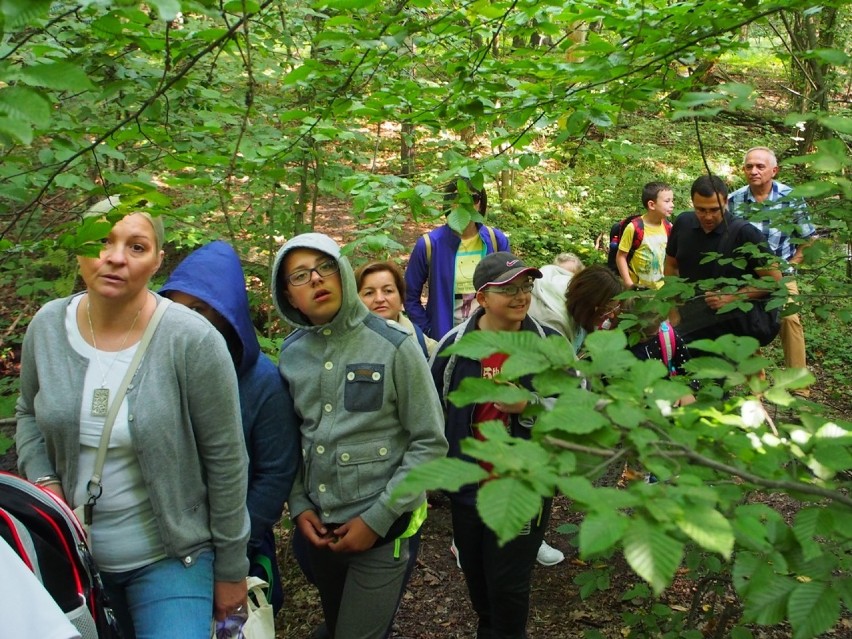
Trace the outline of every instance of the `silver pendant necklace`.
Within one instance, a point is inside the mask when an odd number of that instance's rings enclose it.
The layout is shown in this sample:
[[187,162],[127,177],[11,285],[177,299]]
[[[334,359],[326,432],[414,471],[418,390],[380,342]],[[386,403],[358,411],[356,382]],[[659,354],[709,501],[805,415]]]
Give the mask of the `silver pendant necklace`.
[[100,387],[94,389],[92,398],[91,409],[91,415],[99,417],[105,417],[108,411],[110,390],[106,385],[106,381],[111,370],[121,351],[123,351],[127,341],[134,328],[143,307],[138,310],[131,324],[130,328],[124,337],[116,355],[105,372],[104,372],[100,362],[98,349],[90,311],[90,304],[88,298],[86,301],[86,312],[92,340],[92,344],[95,350],[95,357],[98,368],[102,378]]

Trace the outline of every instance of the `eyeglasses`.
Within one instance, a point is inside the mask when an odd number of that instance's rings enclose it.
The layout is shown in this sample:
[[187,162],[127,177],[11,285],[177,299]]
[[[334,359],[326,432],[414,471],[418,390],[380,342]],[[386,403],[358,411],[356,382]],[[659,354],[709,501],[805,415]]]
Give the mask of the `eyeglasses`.
[[293,286],[301,286],[307,284],[315,271],[320,277],[327,277],[339,272],[339,266],[337,261],[332,259],[323,262],[310,269],[301,269],[294,271],[286,277],[287,281]]
[[484,289],[484,292],[490,292],[500,294],[509,297],[513,297],[522,292],[525,293],[529,293],[533,290],[534,286],[533,282],[527,282],[521,285],[516,285],[500,287],[488,287]]
[[604,313],[601,316],[602,319],[612,318],[616,316],[621,310],[621,304],[619,303],[602,312]]

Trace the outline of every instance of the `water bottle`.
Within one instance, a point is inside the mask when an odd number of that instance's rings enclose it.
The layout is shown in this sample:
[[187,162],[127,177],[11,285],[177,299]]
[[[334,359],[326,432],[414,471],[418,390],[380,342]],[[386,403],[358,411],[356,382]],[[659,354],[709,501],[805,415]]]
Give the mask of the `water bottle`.
[[248,618],[248,611],[245,606],[240,606],[229,615],[224,620],[215,622],[215,639],[244,639],[244,635],[242,629]]

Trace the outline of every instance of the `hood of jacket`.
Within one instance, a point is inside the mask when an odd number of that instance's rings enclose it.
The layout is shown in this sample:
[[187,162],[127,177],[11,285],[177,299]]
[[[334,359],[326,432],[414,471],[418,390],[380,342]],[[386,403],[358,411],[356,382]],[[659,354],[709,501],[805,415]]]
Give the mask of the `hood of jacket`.
[[[292,238],[278,251],[273,266],[271,279],[272,283],[272,296],[276,308],[285,321],[295,328],[316,331],[321,327],[329,327],[333,329],[344,329],[359,323],[370,313],[358,296],[353,270],[347,258],[341,255],[340,246],[328,236],[318,233],[305,233]],[[288,253],[299,248],[312,249],[323,253],[335,259],[338,263],[341,282],[341,308],[330,322],[322,325],[313,325],[304,314],[292,305],[286,295],[286,283],[283,277],[284,259]]]
[[194,251],[178,265],[159,292],[162,296],[172,292],[181,292],[192,295],[208,304],[222,316],[234,329],[242,345],[242,357],[237,373],[239,377],[254,365],[260,353],[259,344],[251,317],[244,273],[238,255],[230,245],[223,241],[215,241]]

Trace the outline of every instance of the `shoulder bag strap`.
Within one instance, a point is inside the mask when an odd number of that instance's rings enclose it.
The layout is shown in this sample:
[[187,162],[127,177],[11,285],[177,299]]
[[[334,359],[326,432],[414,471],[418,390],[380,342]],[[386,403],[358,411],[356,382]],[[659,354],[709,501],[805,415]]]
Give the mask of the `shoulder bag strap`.
[[426,257],[427,273],[430,271],[431,263],[431,254],[432,250],[431,239],[428,233],[424,233],[422,237],[424,240]]
[[104,464],[112,428],[121,404],[128,388],[138,368],[157,327],[166,309],[172,302],[164,297],[158,304],[140,341],[133,358],[117,392],[109,408],[104,425],[95,462],[92,476],[87,486],[88,500],[88,505],[94,505],[102,491],[101,483]]
[[[496,235],[494,229],[491,227],[486,225],[492,244],[493,252],[498,252],[499,248],[497,244]],[[487,254],[487,249],[486,252]]]

